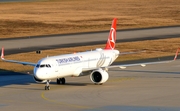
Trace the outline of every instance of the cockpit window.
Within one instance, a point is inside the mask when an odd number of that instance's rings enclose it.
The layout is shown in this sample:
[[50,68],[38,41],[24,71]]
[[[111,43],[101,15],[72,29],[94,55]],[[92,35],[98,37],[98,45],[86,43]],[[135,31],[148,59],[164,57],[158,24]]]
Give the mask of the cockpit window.
[[51,67],[50,63],[49,65],[48,63],[48,67]]
[[49,64],[40,64],[42,65],[37,64],[36,67],[39,68],[48,67],[46,68],[51,68],[51,65]]
[[44,65],[43,63],[41,66],[40,64],[40,68],[46,67],[45,63]]

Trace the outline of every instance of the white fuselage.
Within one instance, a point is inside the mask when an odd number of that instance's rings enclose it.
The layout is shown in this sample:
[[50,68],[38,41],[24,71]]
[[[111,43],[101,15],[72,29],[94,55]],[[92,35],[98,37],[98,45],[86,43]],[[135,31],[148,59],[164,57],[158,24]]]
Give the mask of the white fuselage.
[[37,64],[37,65],[34,69],[34,76],[39,79],[42,80],[48,80],[60,78],[68,76],[80,76],[81,73],[87,71],[91,71],[98,68],[105,67],[111,65],[114,60],[118,57],[119,53],[119,51],[117,50],[110,50],[96,49],[96,50],[84,52],[82,52],[71,54],[62,55],[49,57],[41,59]]

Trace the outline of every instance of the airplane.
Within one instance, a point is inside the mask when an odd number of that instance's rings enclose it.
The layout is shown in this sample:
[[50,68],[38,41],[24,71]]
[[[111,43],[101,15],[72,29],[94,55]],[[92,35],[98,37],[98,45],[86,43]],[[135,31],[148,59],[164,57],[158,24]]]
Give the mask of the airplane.
[[112,23],[108,39],[106,45],[104,49],[100,48],[98,48],[94,50],[69,54],[53,56],[45,58],[43,58],[36,63],[27,62],[12,60],[6,60],[4,57],[4,47],[2,47],[1,58],[3,61],[8,62],[20,64],[34,66],[34,70],[33,77],[36,82],[41,83],[46,83],[45,88],[45,90],[50,90],[50,88],[49,84],[51,80],[56,79],[57,79],[57,84],[65,84],[66,82],[65,77],[71,76],[75,76],[76,77],[90,75],[90,77],[91,81],[95,84],[100,85],[104,83],[108,80],[109,76],[108,72],[107,72],[109,68],[115,68],[117,67],[123,69],[129,66],[135,66],[139,65],[144,67],[148,64],[168,63],[172,61],[176,60],[178,53],[179,49],[177,50],[175,55],[174,60],[166,61],[149,62],[145,63],[130,64],[118,65],[111,65],[116,59],[119,55],[127,54],[131,54],[134,52],[121,52],[115,49],[116,37],[116,28],[117,18],[114,18],[112,22]]

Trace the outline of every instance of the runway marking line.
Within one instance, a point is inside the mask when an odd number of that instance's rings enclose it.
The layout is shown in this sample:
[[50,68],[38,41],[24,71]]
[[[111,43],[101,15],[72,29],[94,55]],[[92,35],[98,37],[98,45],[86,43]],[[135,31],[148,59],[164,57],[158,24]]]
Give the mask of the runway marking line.
[[43,91],[41,94],[41,96],[42,98],[47,101],[58,104],[63,105],[70,107],[72,107],[84,109],[92,109],[90,107],[86,106],[77,105],[73,104],[69,104],[64,102],[60,102],[50,99],[46,97],[45,96]]

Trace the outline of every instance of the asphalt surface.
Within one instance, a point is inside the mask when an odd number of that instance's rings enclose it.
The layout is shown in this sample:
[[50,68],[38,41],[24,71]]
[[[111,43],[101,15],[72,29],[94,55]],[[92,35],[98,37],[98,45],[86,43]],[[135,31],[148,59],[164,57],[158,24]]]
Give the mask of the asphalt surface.
[[[47,36],[27,37],[23,37],[15,39],[0,39],[0,47],[4,47],[6,55],[9,54],[11,54],[23,52],[27,52],[39,50],[53,49],[58,48],[68,47],[79,46],[92,45],[101,44],[105,44],[107,40],[109,33],[109,31],[104,31],[102,32],[87,33],[71,34],[55,35]],[[121,30],[117,31],[117,42],[137,41],[147,40],[162,39],[167,38],[171,38],[180,37],[180,26],[172,26],[168,27],[164,27],[152,28],[141,29]]]
[[[46,91],[44,89],[45,84],[39,84],[34,82],[32,75],[32,71],[28,74],[17,73],[8,71],[0,71],[0,111],[24,111],[41,110],[46,111],[53,110],[76,111],[110,111],[108,110],[118,111],[122,110],[123,111],[180,111],[180,74],[179,69],[180,65],[180,59],[171,63],[166,64],[150,65],[143,67],[138,66],[136,67],[130,67],[124,70],[116,69],[112,69],[108,72],[110,76],[109,80],[105,84],[101,85],[94,85],[90,80],[89,76],[77,77],[66,77],[67,85],[57,85],[54,79],[50,84],[52,90]],[[109,32],[101,32],[99,33],[89,33],[70,35],[62,35],[42,38],[40,37],[31,38],[9,39],[0,40],[0,45],[4,46],[7,50],[6,54],[9,54],[21,52],[27,49],[27,51],[51,48],[59,48],[59,46],[65,47],[69,46],[82,45],[85,41],[85,45],[90,44],[106,42],[107,37]],[[152,29],[134,30],[118,31],[117,35],[118,39],[118,42],[137,40],[155,39],[171,37],[180,37],[179,27],[168,27],[166,28],[158,28]],[[130,61],[127,63],[142,62],[140,61]],[[163,59],[170,59],[168,57]],[[53,41],[55,42],[53,45]],[[149,60],[151,61],[155,59]]]
[[180,111],[180,74],[179,70],[180,64],[180,60],[174,62],[166,64],[156,65],[151,65],[144,67],[130,67],[124,70],[116,69],[112,69],[108,72],[110,76],[109,80],[103,85],[94,85],[90,80],[89,76],[77,77],[66,77],[67,85],[57,85],[55,81],[50,82],[51,89],[49,91],[45,91],[44,88],[45,84],[39,84],[35,83],[31,75],[10,72],[0,73],[0,111],[24,111],[41,110],[46,111],[53,110],[76,111]]

